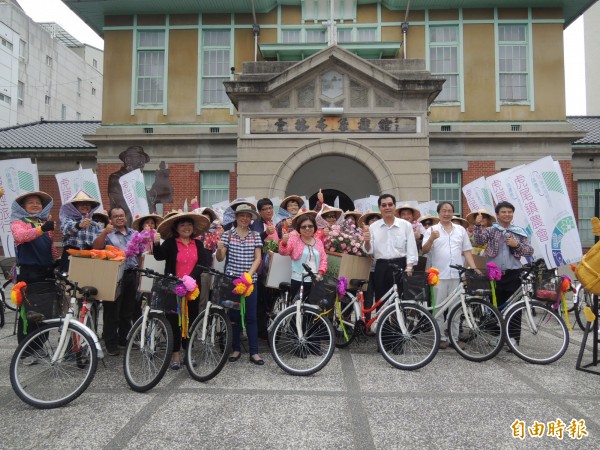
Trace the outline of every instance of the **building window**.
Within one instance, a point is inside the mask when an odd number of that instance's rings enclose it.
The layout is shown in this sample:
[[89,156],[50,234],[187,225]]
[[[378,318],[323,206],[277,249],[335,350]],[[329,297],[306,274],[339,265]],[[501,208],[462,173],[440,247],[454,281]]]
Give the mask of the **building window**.
[[201,177],[200,184],[201,188],[200,197],[200,205],[210,206],[220,202],[229,200],[229,183],[230,175],[228,171],[203,171],[199,173]]
[[581,242],[583,247],[590,247],[594,245],[595,241],[591,228],[591,223],[590,219],[595,216],[595,193],[596,189],[600,189],[600,180],[578,180],[578,226]]
[[527,25],[498,25],[498,32],[499,77],[499,96],[501,102],[525,102],[529,100],[528,95],[528,52],[527,29]]
[[378,41],[377,36],[377,30],[374,28],[358,28],[357,31],[357,42],[376,42]]
[[3,38],[1,38],[0,37],[2,46],[6,47],[9,51],[12,51],[13,49],[13,44],[7,40]]
[[92,87],[92,95],[95,96],[96,94],[96,88]]
[[77,95],[80,96],[81,96],[81,92],[82,80],[79,78],[77,78]]
[[93,59],[93,67],[97,69],[98,65],[98,63],[96,59]]
[[48,55],[46,55],[46,65],[49,67],[53,67],[53,58]]
[[432,199],[438,202],[444,201],[448,201],[452,203],[456,213],[460,213],[461,209],[461,202],[462,198],[461,191],[462,187],[461,182],[461,170],[434,170],[432,173]]
[[327,41],[327,30],[325,29],[307,29],[306,32],[306,42],[309,43],[326,43]]
[[337,31],[337,41],[340,43],[345,43],[352,42],[352,29],[342,29],[338,28]]
[[301,30],[293,29],[295,30],[282,30],[281,35],[282,36],[281,43],[286,44],[293,44],[300,43],[301,41]]
[[333,2],[333,20],[345,19],[352,20],[356,19],[356,0],[305,0],[302,2],[303,20],[326,20],[330,18],[331,11],[330,8],[330,2]]
[[11,103],[11,97],[0,93],[0,101],[6,103],[10,105]]
[[50,105],[50,103],[51,97],[47,95],[45,97],[45,105]]
[[21,107],[24,103],[25,86],[23,82],[19,81],[18,82],[18,92],[17,90],[18,98],[18,105],[21,105]]
[[230,79],[230,49],[231,43],[230,34],[230,30],[205,30],[203,33],[203,59],[202,82],[202,105],[222,105],[230,103],[224,89],[223,82]]
[[20,60],[24,61],[25,60],[26,52],[26,42],[21,39],[19,41],[19,56]]
[[66,120],[67,113],[67,109],[66,105],[62,104],[61,109],[61,120]]
[[165,31],[140,31],[138,35],[137,60],[137,105],[159,105],[163,103],[164,85],[165,38]]
[[459,71],[458,52],[459,54],[458,30],[458,26],[436,26],[429,29],[430,37],[430,47],[429,52],[431,73],[446,79],[442,91],[435,100],[437,102],[459,102]]

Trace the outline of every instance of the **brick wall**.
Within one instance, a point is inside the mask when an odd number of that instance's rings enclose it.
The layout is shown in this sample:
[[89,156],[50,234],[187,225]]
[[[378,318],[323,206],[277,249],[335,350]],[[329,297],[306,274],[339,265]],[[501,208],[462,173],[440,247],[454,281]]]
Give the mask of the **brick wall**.
[[234,169],[234,171],[230,173],[230,177],[229,196],[229,200],[232,201],[237,198],[237,164],[235,164]]
[[[497,173],[495,166],[495,161],[468,161],[468,166],[467,170],[462,172],[462,184],[463,186],[483,176],[488,177]],[[462,194],[462,217],[465,217],[470,211],[465,196]]]

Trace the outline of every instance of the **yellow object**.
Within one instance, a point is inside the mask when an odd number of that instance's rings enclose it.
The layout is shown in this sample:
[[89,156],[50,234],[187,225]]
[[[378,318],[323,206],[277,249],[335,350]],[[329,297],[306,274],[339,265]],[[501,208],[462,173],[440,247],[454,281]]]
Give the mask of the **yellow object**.
[[587,322],[592,322],[594,321],[596,317],[595,315],[589,306],[585,306],[583,311]]
[[600,295],[600,242],[598,242],[584,255],[582,261],[577,265],[575,273],[576,277],[587,291],[593,294]]
[[596,236],[600,236],[600,219],[597,217],[593,217],[591,220],[592,229],[592,233]]

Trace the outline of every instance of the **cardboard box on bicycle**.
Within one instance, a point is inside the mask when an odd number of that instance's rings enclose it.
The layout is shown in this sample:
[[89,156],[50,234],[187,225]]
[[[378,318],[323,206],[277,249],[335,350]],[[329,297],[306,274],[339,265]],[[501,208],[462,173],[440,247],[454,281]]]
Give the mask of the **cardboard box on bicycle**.
[[95,287],[99,292],[95,299],[106,301],[115,301],[119,294],[120,290],[120,281],[123,275],[124,265],[124,261],[114,261],[70,256],[69,279],[78,283],[80,287],[87,286]]
[[352,279],[361,279],[368,280],[372,261],[373,260],[369,257],[358,256],[333,252],[327,252],[328,256],[328,270],[327,274],[336,278],[343,276],[349,281]]

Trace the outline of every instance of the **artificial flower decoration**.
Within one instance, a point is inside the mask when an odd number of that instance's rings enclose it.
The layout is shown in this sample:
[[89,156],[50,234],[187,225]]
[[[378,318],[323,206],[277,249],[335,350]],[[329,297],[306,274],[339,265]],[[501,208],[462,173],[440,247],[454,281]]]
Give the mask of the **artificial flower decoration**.
[[427,281],[430,286],[436,286],[439,282],[439,276],[440,272],[439,269],[435,268],[436,267],[432,267],[426,270],[427,276]]
[[11,292],[11,299],[14,304],[18,307],[20,307],[22,303],[23,297],[22,289],[26,289],[27,285],[24,281],[21,281],[14,285]]
[[491,262],[487,264],[487,275],[489,280],[492,281],[498,281],[502,278],[502,273],[498,266],[495,263]]
[[330,227],[329,234],[325,240],[324,245],[325,250],[328,251],[354,255],[357,256],[365,256],[365,253],[362,247],[364,240],[361,232],[355,225],[351,225],[345,222],[340,225],[334,225]]
[[254,287],[251,276],[246,272],[241,275],[241,277],[233,281],[234,285],[233,293],[246,297],[250,296],[252,294]]
[[572,271],[575,272],[576,268],[575,264],[572,264],[572,262],[569,266]]
[[340,297],[344,297],[342,296],[346,295],[346,290],[348,285],[348,281],[346,277],[341,276],[338,280],[337,289],[337,293]]
[[135,233],[132,238],[127,245],[125,252],[125,256],[130,257],[136,256],[140,255],[148,250],[148,248],[151,248],[154,238],[155,230],[147,229],[140,232]]
[[562,304],[563,312],[563,316],[569,331],[573,331],[572,327],[570,323],[565,293],[572,289],[572,280],[566,275],[562,275],[562,279],[560,288],[561,292],[561,296],[560,300]]
[[562,293],[567,293],[570,289],[571,291],[572,281],[567,275],[562,275],[561,290]]

